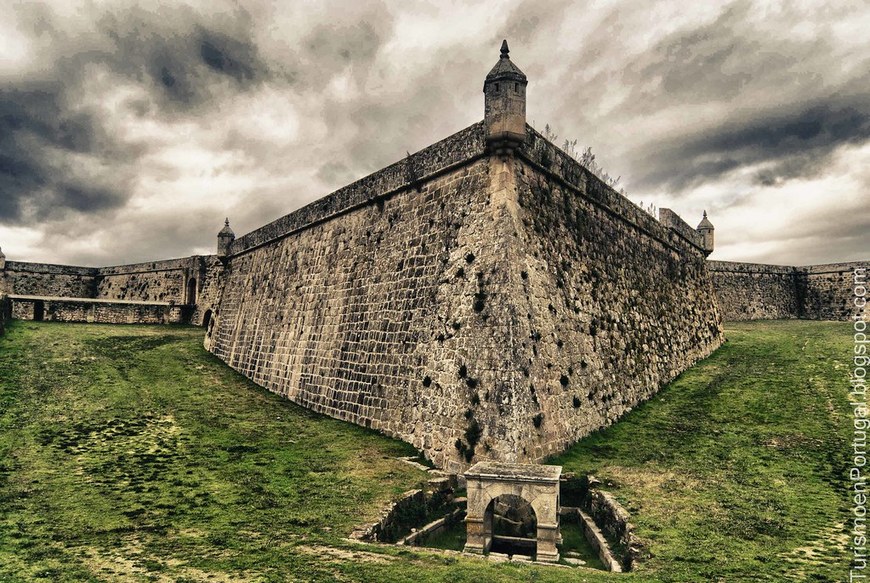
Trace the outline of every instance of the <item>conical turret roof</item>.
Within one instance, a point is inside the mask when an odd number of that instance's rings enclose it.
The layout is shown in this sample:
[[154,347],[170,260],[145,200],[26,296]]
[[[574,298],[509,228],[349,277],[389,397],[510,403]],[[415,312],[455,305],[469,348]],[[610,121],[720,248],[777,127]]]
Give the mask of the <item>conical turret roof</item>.
[[226,218],[225,223],[225,225],[218,234],[219,236],[228,235],[235,237],[235,235],[233,231],[230,227],[228,218]]
[[506,40],[502,40],[501,53],[499,60],[496,64],[486,76],[486,82],[505,79],[527,82],[527,76],[509,59],[509,48]]
[[708,220],[706,211],[704,211],[702,220],[699,224],[697,228],[698,230],[705,229],[714,229],[713,224]]

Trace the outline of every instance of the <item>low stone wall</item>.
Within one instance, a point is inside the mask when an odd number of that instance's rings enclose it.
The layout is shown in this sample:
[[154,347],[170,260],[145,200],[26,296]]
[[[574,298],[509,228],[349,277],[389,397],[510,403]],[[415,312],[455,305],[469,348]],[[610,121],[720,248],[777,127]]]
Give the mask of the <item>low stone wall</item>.
[[133,302],[117,300],[102,300],[86,298],[62,298],[42,296],[22,296],[14,295],[8,297],[11,304],[11,315],[13,319],[37,321],[76,322],[122,324],[157,324],[184,323],[189,319],[190,311],[187,307],[160,302]]
[[615,550],[621,561],[622,567],[627,571],[632,569],[643,557],[644,548],[633,532],[634,527],[630,522],[630,514],[608,493],[594,488],[590,490],[587,511],[594,521],[601,529],[607,539],[615,543]]
[[[455,501],[454,495],[457,485],[457,475],[446,475],[436,470],[429,470],[431,477],[423,489],[409,490],[383,510],[376,522],[359,526],[350,534],[351,539],[394,543],[406,536],[414,529],[424,525],[427,518],[442,510]],[[424,527],[436,527],[431,523]]]
[[854,311],[853,300],[853,289],[856,270],[866,278],[866,270],[870,262],[856,262],[797,267],[721,261],[707,261],[708,267],[723,319],[731,321],[766,319],[775,319],[848,320]]
[[[173,320],[177,318],[201,326],[209,313],[216,306],[223,269],[223,265],[215,254],[99,268],[11,261],[6,261],[0,271],[0,295],[48,297],[75,300],[90,299],[129,302],[141,304],[155,303],[196,306],[184,309],[178,308],[179,316],[168,316]],[[128,307],[122,308],[91,307],[97,319],[125,321],[128,314],[136,314]],[[69,318],[63,321],[79,321],[80,316],[69,305],[57,312],[56,319]],[[19,302],[16,318],[27,319],[28,308]],[[155,321],[154,309],[150,308],[143,311],[147,323]],[[100,315],[96,312],[112,312]]]
[[597,554],[599,559],[606,569],[612,572],[621,572],[623,571],[621,562],[613,555],[608,542],[600,528],[590,516],[578,508],[572,507],[563,507],[559,509],[563,524],[565,520],[577,521],[583,530],[584,536],[592,548]]
[[466,511],[462,508],[458,508],[445,516],[435,520],[427,524],[418,530],[412,530],[412,533],[400,540],[398,544],[421,546],[430,537],[436,535],[458,523],[464,519],[466,515]]
[[[569,509],[576,504],[581,514],[586,514],[600,530],[610,547],[610,551],[624,571],[629,571],[646,557],[646,548],[634,532],[634,526],[630,521],[630,515],[615,499],[610,493],[598,489],[600,483],[594,476],[574,476],[567,473],[561,481],[562,500],[563,508]],[[607,563],[603,557],[602,562]]]
[[0,270],[0,293],[24,295],[40,295],[56,297],[93,297],[96,289],[96,268],[14,261],[6,261],[4,269]]
[[804,274],[798,292],[801,299],[802,317],[815,320],[834,320],[843,321],[850,320],[856,311],[854,303],[854,288],[856,284],[867,286],[867,271],[870,266],[870,261],[820,265],[800,268]]

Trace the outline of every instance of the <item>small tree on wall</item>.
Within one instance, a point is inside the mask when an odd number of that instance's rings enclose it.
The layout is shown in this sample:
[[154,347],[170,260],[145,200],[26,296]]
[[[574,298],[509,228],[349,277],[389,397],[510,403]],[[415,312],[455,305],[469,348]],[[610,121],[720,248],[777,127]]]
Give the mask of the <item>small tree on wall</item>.
[[652,216],[657,219],[658,217],[658,208],[653,203],[645,204],[642,200],[637,204],[640,208]]
[[[576,160],[588,170],[598,177],[610,187],[615,189],[622,176],[613,177],[607,172],[596,162],[594,153],[592,153],[591,147],[587,147],[582,151],[577,149],[578,140],[571,140],[565,139],[561,147],[564,152]],[[543,134],[546,139],[556,145],[559,136],[553,132],[549,124],[546,123]],[[625,195],[624,189],[620,189],[620,193]]]
[[[571,140],[565,139],[562,144],[561,149],[568,155],[579,162],[580,164],[600,179],[611,188],[617,189],[621,176],[613,177],[596,161],[596,157],[589,146],[582,150],[577,149],[578,139]],[[543,135],[547,140],[554,144],[558,144],[558,135],[554,132],[549,124],[545,124]],[[657,219],[658,217],[658,208],[652,203],[646,205],[641,201],[638,205],[639,208]],[[618,191],[622,196],[629,197],[624,188],[619,188]]]

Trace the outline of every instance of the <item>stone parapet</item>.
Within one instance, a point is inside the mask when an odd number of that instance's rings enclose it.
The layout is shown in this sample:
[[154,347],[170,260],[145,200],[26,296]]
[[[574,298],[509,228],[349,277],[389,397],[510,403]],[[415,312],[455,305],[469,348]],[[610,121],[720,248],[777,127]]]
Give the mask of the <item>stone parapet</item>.
[[36,321],[125,324],[158,324],[185,323],[189,318],[189,309],[185,306],[162,302],[145,302],[84,298],[63,298],[57,297],[9,295],[8,300],[11,305],[11,315],[13,319]]
[[272,222],[234,240],[230,248],[231,255],[237,255],[301,230],[306,229],[363,205],[370,204],[376,199],[416,185],[421,180],[428,180],[438,173],[482,155],[485,147],[484,142],[483,123],[479,122],[404,159],[373,173]]

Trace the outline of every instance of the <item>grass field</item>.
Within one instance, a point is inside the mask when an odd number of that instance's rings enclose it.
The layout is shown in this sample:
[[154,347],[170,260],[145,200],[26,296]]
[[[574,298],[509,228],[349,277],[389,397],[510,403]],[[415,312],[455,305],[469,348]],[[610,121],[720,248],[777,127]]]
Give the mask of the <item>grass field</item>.
[[842,581],[847,570],[844,525],[847,501],[844,477],[849,430],[846,392],[850,347],[847,324],[811,322],[772,322],[729,325],[727,344],[613,427],[583,440],[557,460],[567,471],[594,472],[632,513],[640,535],[653,554],[637,573],[616,575],[589,570],[506,564],[425,550],[356,544],[344,540],[354,525],[373,519],[387,500],[425,480],[425,473],[395,459],[416,453],[408,446],[366,430],[310,413],[253,385],[201,349],[201,329],[178,327],[72,325],[15,322],[0,342],[0,581],[474,581]]

